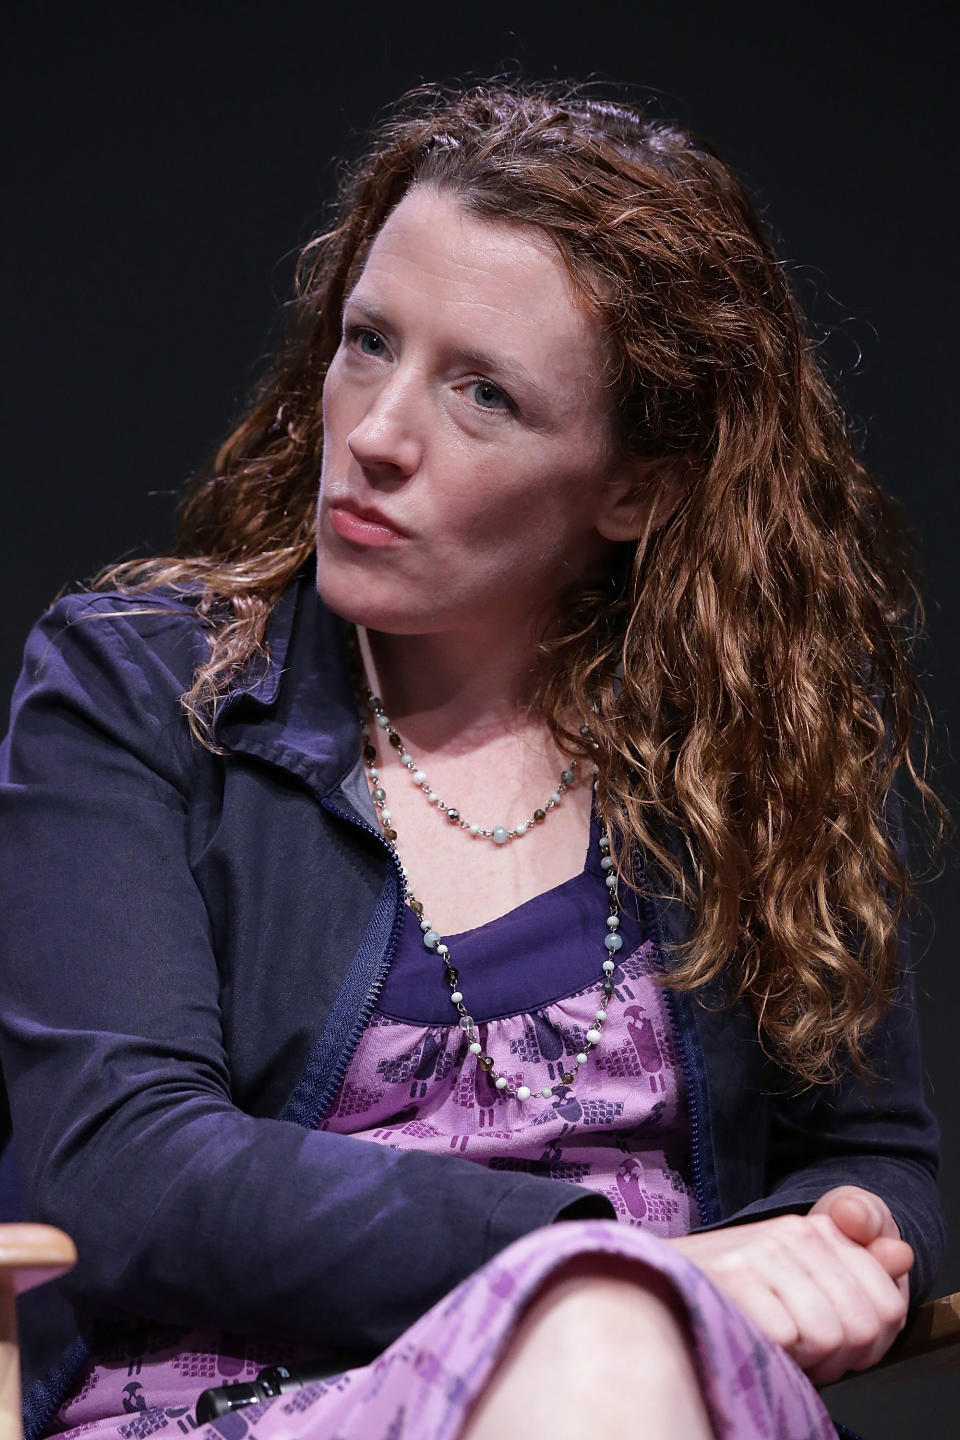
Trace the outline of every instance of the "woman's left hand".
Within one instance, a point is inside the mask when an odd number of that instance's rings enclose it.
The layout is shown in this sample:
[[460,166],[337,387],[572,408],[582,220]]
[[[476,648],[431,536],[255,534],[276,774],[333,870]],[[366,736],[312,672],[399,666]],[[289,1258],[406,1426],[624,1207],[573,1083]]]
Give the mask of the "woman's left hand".
[[873,1193],[854,1186],[840,1186],[824,1194],[806,1215],[785,1215],[669,1240],[746,1311],[766,1334],[780,1344],[815,1384],[829,1384],[848,1371],[866,1369],[881,1358],[905,1323],[909,1298],[908,1275],[914,1259],[885,1202]]

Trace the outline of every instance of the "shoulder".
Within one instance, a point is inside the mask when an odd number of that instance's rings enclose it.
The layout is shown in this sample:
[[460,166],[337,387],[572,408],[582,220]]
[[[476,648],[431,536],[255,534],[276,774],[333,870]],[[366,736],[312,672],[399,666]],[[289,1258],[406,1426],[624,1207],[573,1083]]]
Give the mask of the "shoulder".
[[160,590],[138,595],[115,592],[81,592],[61,597],[39,618],[26,639],[22,669],[12,697],[8,742],[12,754],[20,745],[55,746],[68,735],[73,741],[81,734],[116,741],[147,756],[184,759],[190,748],[189,728],[180,700],[207,654],[208,627],[191,598]]
[[194,669],[206,655],[208,628],[198,610],[197,601],[166,589],[136,595],[120,592],[80,592],[61,597],[40,617],[27,638],[21,682],[43,683],[45,678],[72,673],[79,684],[91,683],[122,666],[126,681],[134,684],[137,671],[156,680],[164,673],[183,690],[190,682]]

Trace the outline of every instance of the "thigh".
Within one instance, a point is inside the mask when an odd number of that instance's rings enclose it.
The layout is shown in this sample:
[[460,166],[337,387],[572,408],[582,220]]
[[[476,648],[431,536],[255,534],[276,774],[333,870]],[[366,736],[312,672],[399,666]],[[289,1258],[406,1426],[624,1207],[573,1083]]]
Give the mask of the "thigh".
[[[264,1404],[237,1411],[212,1426],[192,1427],[180,1385],[175,1396],[165,1394],[161,1370],[143,1366],[139,1376],[145,1407],[136,1414],[86,1415],[85,1440],[145,1440],[157,1431],[195,1435],[198,1440],[394,1440],[402,1436],[425,1440],[456,1440],[509,1347],[525,1311],[555,1274],[578,1257],[605,1255],[637,1262],[655,1276],[686,1327],[697,1382],[717,1440],[836,1440],[837,1432],[813,1386],[779,1346],[766,1338],[750,1319],[672,1246],[638,1228],[611,1221],[565,1222],[534,1231],[503,1250],[432,1308],[370,1364]],[[590,1416],[583,1416],[583,1434],[591,1433]],[[645,1434],[640,1416],[636,1436]]]

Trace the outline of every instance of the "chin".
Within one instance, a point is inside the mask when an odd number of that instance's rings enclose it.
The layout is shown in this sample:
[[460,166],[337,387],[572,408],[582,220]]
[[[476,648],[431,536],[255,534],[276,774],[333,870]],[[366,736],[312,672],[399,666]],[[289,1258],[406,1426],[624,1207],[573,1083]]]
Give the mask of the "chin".
[[317,553],[317,591],[324,604],[334,613],[349,622],[366,629],[391,634],[418,634],[440,628],[432,596],[427,597],[426,607],[421,599],[404,604],[389,576],[372,577],[358,572],[358,568],[345,567]]

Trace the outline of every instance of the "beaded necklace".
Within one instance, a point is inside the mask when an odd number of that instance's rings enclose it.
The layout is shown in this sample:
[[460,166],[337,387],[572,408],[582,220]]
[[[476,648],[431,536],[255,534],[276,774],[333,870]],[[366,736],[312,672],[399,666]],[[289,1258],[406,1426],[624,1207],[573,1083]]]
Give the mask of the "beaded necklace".
[[[549,1100],[565,1086],[572,1086],[600,1040],[608,1002],[614,991],[615,954],[621,947],[618,882],[608,834],[602,834],[599,841],[609,905],[604,942],[605,957],[602,963],[602,999],[591,1028],[585,1032],[582,1049],[576,1054],[573,1064],[561,1074],[560,1084],[533,1091],[526,1085],[515,1085],[480,1042],[474,1018],[469,1014],[457,969],[452,964],[449,946],[424,914],[424,909],[411,888],[396,844],[397,835],[377,761],[374,732],[383,730],[414,782],[437,808],[475,837],[489,838],[499,845],[520,837],[530,828],[526,823],[509,832],[504,826],[485,831],[461,820],[459,811],[441,805],[384,711],[382,703],[358,675],[358,688],[362,694],[361,728],[363,760],[372,795],[387,844],[395,856],[404,885],[405,900],[419,921],[425,947],[441,959],[455,1009],[470,1052],[500,1094],[524,1102],[534,1094]],[[542,811],[535,812],[533,823],[542,823],[547,810],[561,803],[562,794],[576,781],[574,760]],[[367,723],[367,710],[374,718],[374,727]],[[588,725],[580,728],[586,739],[590,734]],[[598,766],[593,766],[595,792]]]

